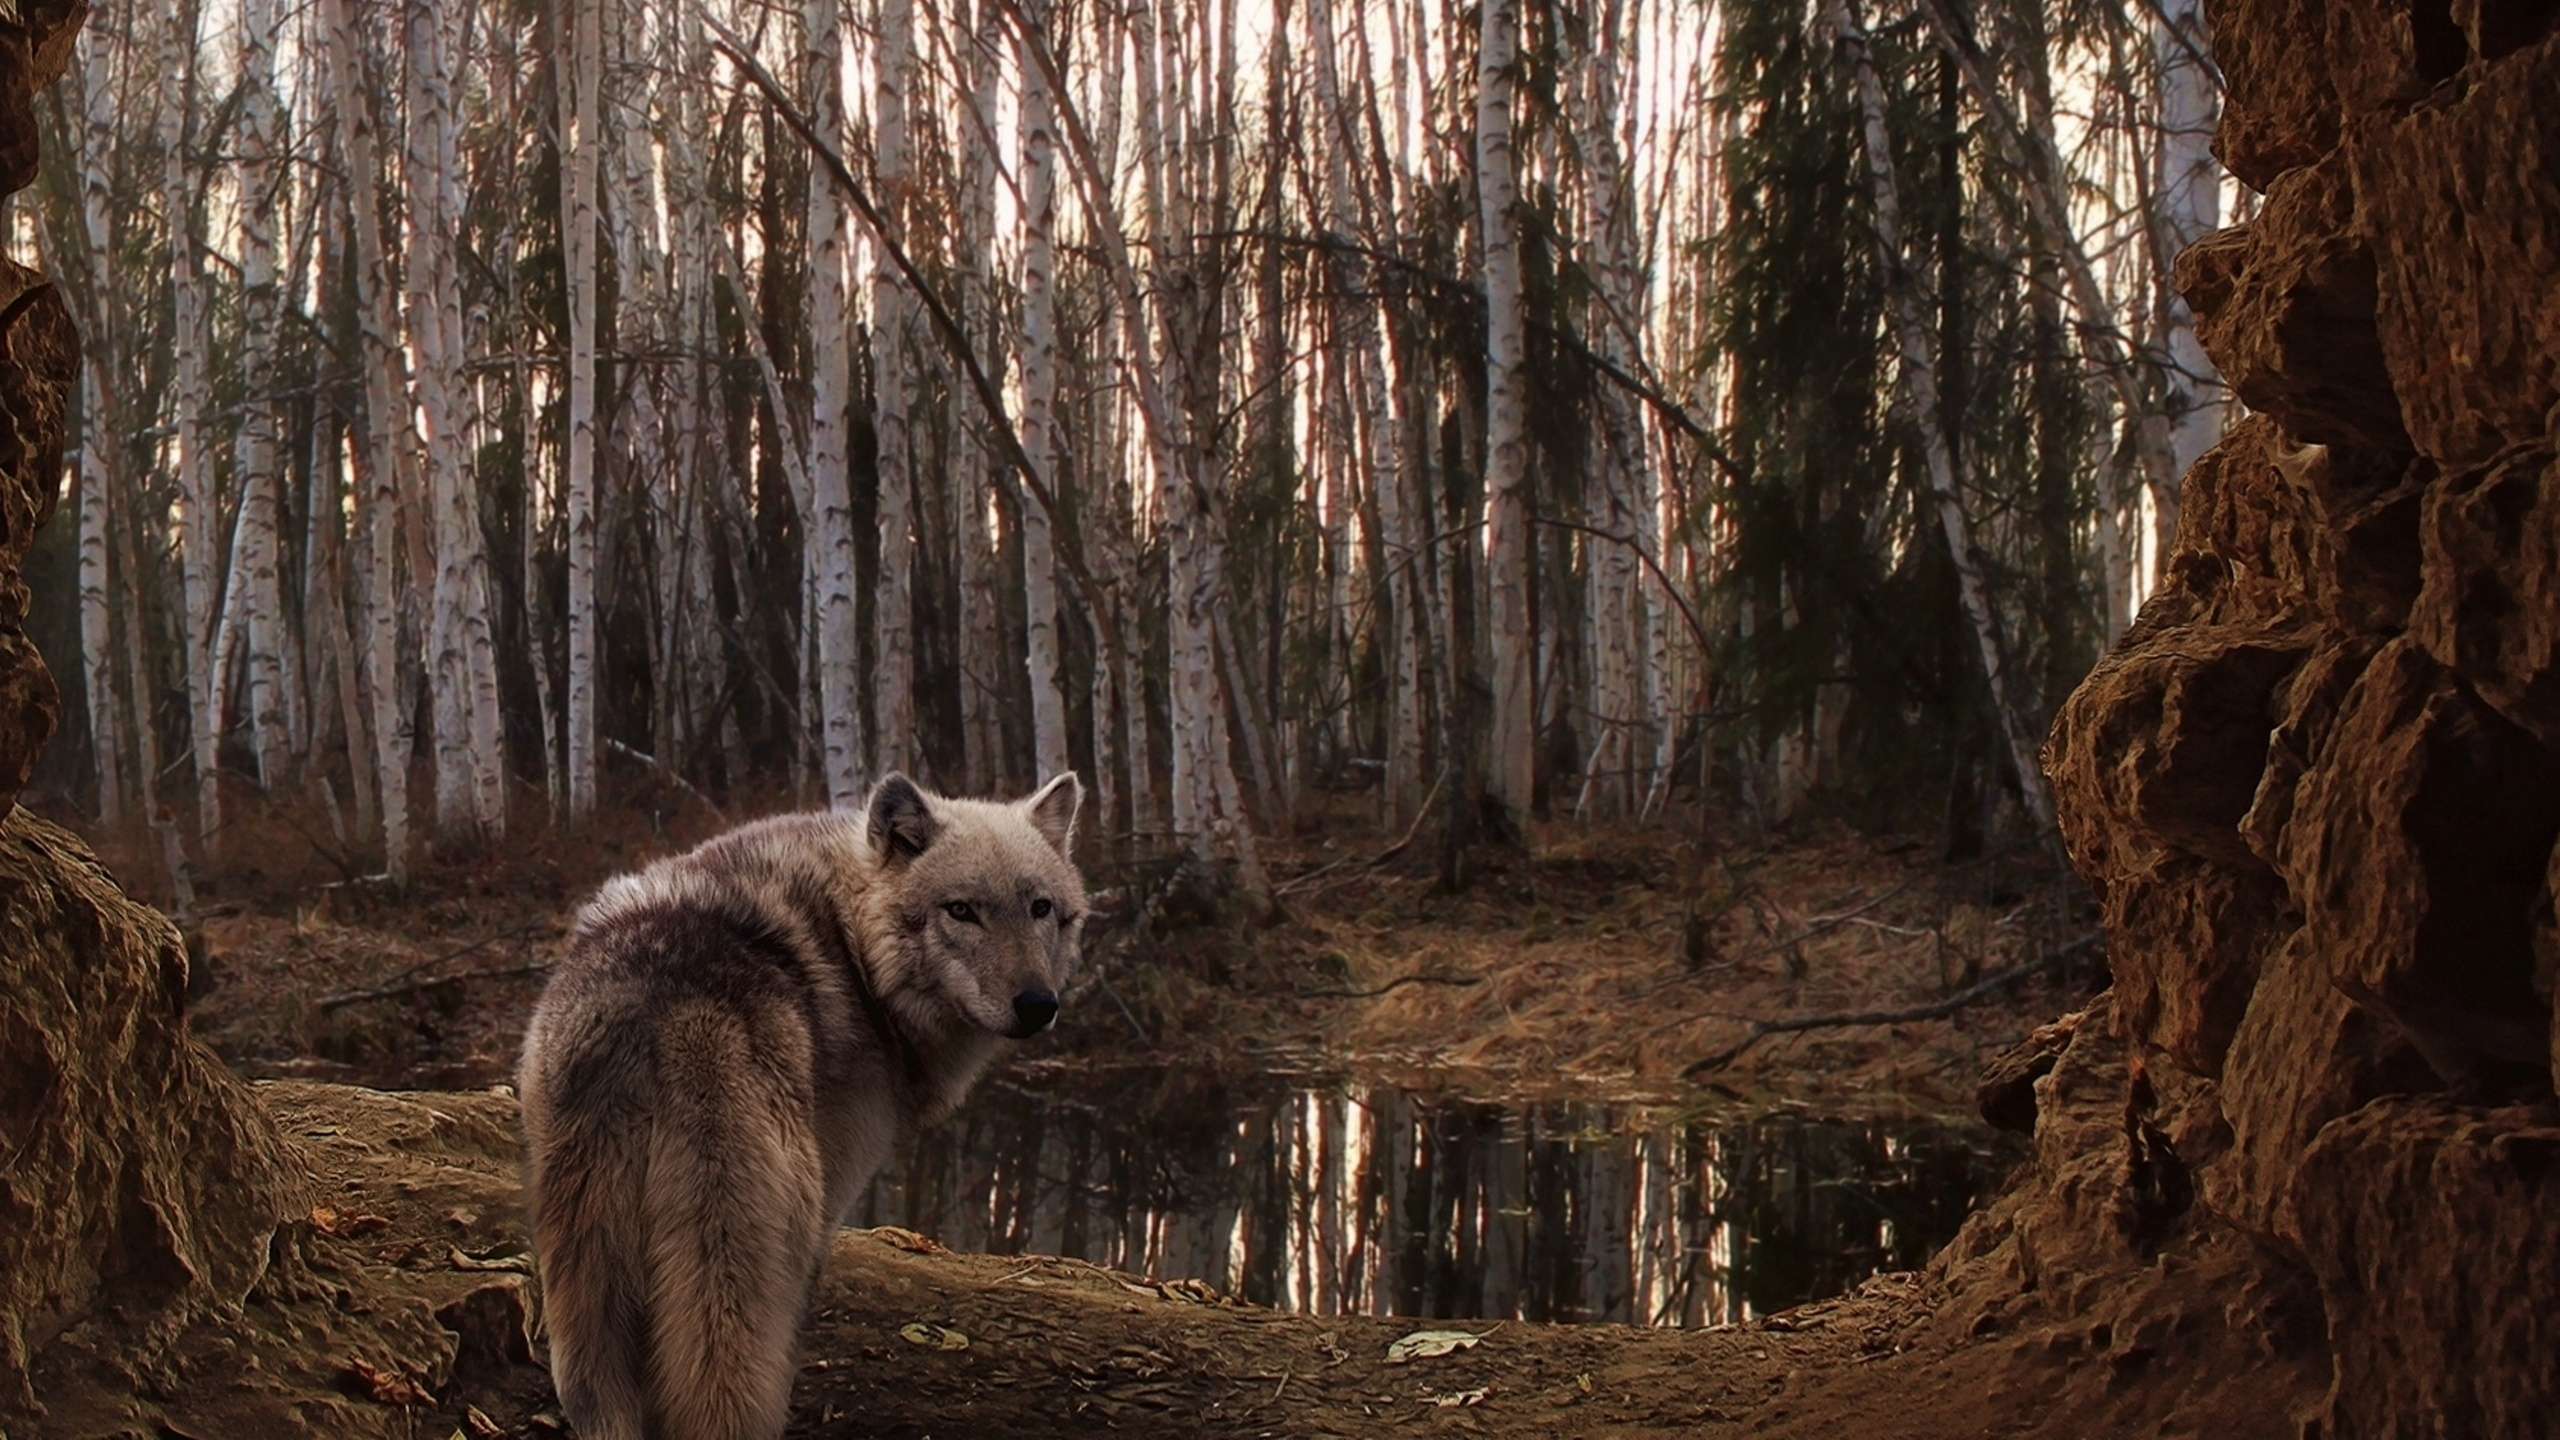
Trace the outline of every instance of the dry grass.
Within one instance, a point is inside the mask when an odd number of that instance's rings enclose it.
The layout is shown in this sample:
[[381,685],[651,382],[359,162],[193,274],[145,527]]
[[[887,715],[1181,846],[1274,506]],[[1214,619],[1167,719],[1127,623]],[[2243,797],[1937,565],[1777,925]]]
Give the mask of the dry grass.
[[[1459,1087],[1670,1094],[1684,1065],[1743,1036],[1753,1019],[1927,1002],[2021,961],[2088,927],[2078,888],[2036,866],[1989,862],[1943,867],[1918,848],[1832,831],[1803,839],[1729,848],[1707,860],[1661,831],[1557,829],[1538,836],[1530,853],[1491,864],[1467,896],[1436,895],[1428,874],[1366,874],[1301,907],[1289,943],[1347,992],[1386,990],[1370,999],[1339,1000],[1322,1027],[1329,1050],[1431,1073]],[[1983,1055],[2075,1003],[2084,981],[2062,994],[2034,985],[1943,1020],[1810,1033],[1768,1043],[1712,1077],[1709,1087],[1732,1098],[1796,1100],[1822,1109],[1965,1108]],[[1441,982],[1384,988],[1407,976]]]
[[[1924,847],[1836,830],[1707,848],[1666,828],[1556,826],[1536,832],[1526,853],[1481,852],[1466,892],[1440,891],[1427,838],[1383,867],[1364,863],[1402,837],[1355,829],[1273,845],[1274,876],[1295,877],[1285,922],[1265,928],[1211,901],[1157,902],[1131,934],[1146,874],[1092,867],[1121,923],[1091,937],[1101,979],[1064,1016],[1058,1042],[1086,1061],[1365,1070],[1427,1086],[1512,1098],[1557,1093],[1800,1104],[1835,1114],[1965,1110],[1983,1059],[2092,988],[2090,973],[2043,978],[1944,1019],[1776,1037],[1688,1087],[1682,1068],[1745,1037],[1753,1020],[1932,1001],[2088,929],[2085,900],[2069,877],[2026,857],[1943,866]],[[710,822],[624,813],[576,838],[520,834],[504,852],[433,864],[405,896],[339,881],[310,849],[285,861],[292,824],[243,816],[272,842],[261,874],[204,887],[197,1028],[249,1072],[401,1085],[476,1086],[506,1077],[541,976],[577,903],[602,877],[698,840]],[[381,998],[330,1004],[350,991],[387,990]]]

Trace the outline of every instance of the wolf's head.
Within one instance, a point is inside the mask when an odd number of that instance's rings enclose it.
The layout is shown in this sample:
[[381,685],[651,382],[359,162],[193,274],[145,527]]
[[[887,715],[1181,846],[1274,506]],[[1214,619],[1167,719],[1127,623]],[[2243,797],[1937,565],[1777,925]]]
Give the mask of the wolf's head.
[[866,908],[887,921],[902,960],[891,983],[911,995],[920,990],[985,1030],[1021,1039],[1048,1029],[1058,1010],[1057,991],[1076,959],[1086,903],[1083,882],[1071,859],[1074,826],[1083,795],[1079,779],[1061,773],[1023,802],[994,802],[933,796],[899,773],[880,780],[866,803],[865,832],[872,874]]

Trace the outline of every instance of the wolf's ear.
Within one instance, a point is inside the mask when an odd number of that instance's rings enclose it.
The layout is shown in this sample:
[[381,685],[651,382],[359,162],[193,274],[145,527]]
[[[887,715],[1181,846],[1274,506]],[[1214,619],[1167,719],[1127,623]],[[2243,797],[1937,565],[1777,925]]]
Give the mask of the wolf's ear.
[[877,783],[867,804],[867,833],[870,844],[879,855],[894,864],[903,864],[925,853],[942,828],[923,792],[903,773],[892,773]]
[[1077,775],[1070,770],[1055,777],[1021,805],[1025,815],[1061,855],[1071,859],[1074,828],[1083,796],[1083,788]]

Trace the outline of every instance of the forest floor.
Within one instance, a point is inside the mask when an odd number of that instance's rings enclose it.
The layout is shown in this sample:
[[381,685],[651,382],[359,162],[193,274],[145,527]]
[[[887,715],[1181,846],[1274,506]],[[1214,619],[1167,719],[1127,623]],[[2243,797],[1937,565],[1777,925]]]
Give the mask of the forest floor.
[[[1554,829],[1521,854],[1486,857],[1466,892],[1442,894],[1425,858],[1381,855],[1393,837],[1355,835],[1277,846],[1269,858],[1286,913],[1257,921],[1193,897],[1163,875],[1103,874],[1092,983],[1052,1041],[1078,1062],[1334,1069],[1474,1098],[1621,1097],[1857,1115],[1966,1113],[1984,1062],[2103,983],[2083,894],[2033,857],[1945,865],[1924,847],[1827,832],[1701,850],[1663,831]],[[2161,1434],[2169,1412],[2137,1396],[2110,1402],[2120,1426],[2083,1407],[2048,1415],[2037,1394],[2076,1375],[2105,1394],[2107,1338],[1956,1314],[1937,1274],[1878,1276],[1846,1296],[1739,1325],[1691,1331],[1285,1314],[1236,1302],[1197,1280],[1128,1276],[1070,1259],[955,1255],[922,1235],[845,1231],[824,1277],[795,1400],[793,1436],[1165,1435]],[[313,1207],[277,1247],[279,1266],[217,1348],[153,1359],[57,1345],[39,1382],[63,1435],[131,1433],[147,1411],[161,1436],[563,1434],[535,1349],[510,1072],[525,1013],[586,889],[675,842],[439,868],[396,903],[357,883],[248,886],[199,910],[196,1029],[259,1087],[310,1160]],[[2043,969],[1942,1016],[1776,1034],[1685,1081],[1681,1072],[1752,1037],[1754,1020],[1923,1007],[2043,958]],[[1421,1327],[1477,1336],[1456,1353],[1391,1364],[1389,1344]]]
[[[1046,1048],[1080,1063],[1351,1072],[1424,1091],[1507,1101],[1564,1096],[1687,1102],[1745,1110],[1780,1104],[1830,1116],[1969,1115],[1982,1063],[2104,982],[2086,895],[2068,875],[2033,854],[1944,863],[1922,842],[1869,839],[1840,829],[1707,847],[1663,829],[1557,827],[1538,834],[1526,853],[1478,851],[1467,888],[1447,894],[1428,856],[1391,855],[1392,838],[1355,831],[1270,847],[1281,914],[1256,921],[1167,870],[1092,866],[1100,908],[1087,933],[1088,967]],[[396,900],[361,882],[249,885],[199,906],[196,1031],[246,1075],[425,1089],[470,1089],[510,1079],[524,1021],[577,906],[603,876],[681,847],[688,835],[526,850],[501,859],[441,866]],[[1911,1011],[1947,1003],[1987,977],[1996,984],[1944,1015],[1755,1035],[1758,1022]],[[2041,966],[2012,987],[1995,982],[2021,966]]]

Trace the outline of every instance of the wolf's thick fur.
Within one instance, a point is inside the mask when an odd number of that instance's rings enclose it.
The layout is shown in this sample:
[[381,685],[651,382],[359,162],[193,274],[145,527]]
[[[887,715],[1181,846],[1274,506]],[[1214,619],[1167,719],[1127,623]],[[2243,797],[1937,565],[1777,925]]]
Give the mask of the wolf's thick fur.
[[581,1440],[737,1440],[778,1435],[786,1422],[797,1330],[834,1228],[899,1136],[950,1111],[1005,1038],[1045,1030],[1077,948],[1086,897],[1070,851],[1082,786],[1065,774],[1020,804],[937,798],[895,775],[879,783],[862,811],[787,816],[748,825],[606,886],[582,914],[528,1029],[520,1071],[534,1233],[555,1386]]

